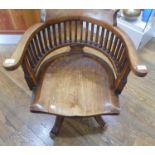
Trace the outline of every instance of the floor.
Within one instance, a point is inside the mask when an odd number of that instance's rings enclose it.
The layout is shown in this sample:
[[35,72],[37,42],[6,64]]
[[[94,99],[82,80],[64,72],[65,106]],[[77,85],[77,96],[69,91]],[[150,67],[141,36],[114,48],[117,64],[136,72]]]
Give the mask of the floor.
[[103,130],[101,130],[96,122],[93,118],[78,119],[71,119],[67,118],[64,122],[59,136],[52,139],[49,136],[49,132],[54,122],[55,116],[40,114],[29,113],[29,106],[31,97],[31,93],[28,88],[24,80],[23,75],[21,68],[13,72],[9,72],[5,71],[2,67],[2,63],[5,58],[11,55],[15,48],[15,46],[11,45],[0,45],[0,115],[0,145],[155,145],[155,68],[155,39],[152,39],[144,48],[139,51],[139,55],[142,60],[148,67],[149,73],[145,78],[140,78],[130,73],[127,84],[123,92],[120,96],[121,114],[118,116],[103,116],[106,123],[106,128]]

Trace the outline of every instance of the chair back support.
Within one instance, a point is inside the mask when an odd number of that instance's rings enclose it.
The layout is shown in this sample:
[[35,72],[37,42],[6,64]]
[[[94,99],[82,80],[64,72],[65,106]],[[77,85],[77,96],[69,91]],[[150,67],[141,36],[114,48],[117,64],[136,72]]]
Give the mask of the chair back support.
[[[84,47],[86,46],[97,50],[108,58],[114,69],[116,77],[115,79],[117,82],[116,91],[119,92],[122,90],[126,82],[127,76],[130,70],[129,66],[129,62],[127,52],[127,48],[125,43],[122,37],[115,27],[106,23],[102,21],[87,17],[78,16],[74,17],[65,17],[51,20],[47,21],[33,33],[26,46],[25,50],[25,54],[22,61],[22,65],[25,75],[26,80],[31,90],[36,85],[37,73],[41,63],[48,54],[59,48],[67,46],[79,46]],[[120,86],[120,83],[124,84]]]

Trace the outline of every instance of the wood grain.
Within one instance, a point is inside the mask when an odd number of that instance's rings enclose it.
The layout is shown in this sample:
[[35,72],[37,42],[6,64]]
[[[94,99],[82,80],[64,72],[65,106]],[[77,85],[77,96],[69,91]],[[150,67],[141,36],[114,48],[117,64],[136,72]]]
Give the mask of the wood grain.
[[[148,66],[149,74],[144,78],[135,77],[134,73],[130,73],[128,78],[128,82],[123,92],[120,96],[120,101],[121,112],[119,116],[105,116],[103,117],[105,121],[108,126],[105,130],[101,130],[96,123],[95,119],[87,118],[83,119],[79,118],[75,119],[65,119],[63,124],[61,130],[60,134],[53,140],[49,138],[49,132],[51,129],[51,125],[54,124],[55,117],[50,115],[35,114],[29,113],[29,106],[31,94],[23,77],[24,76],[21,68],[13,72],[6,72],[0,63],[0,134],[0,145],[69,145],[155,145],[155,133],[154,135],[155,127],[155,108],[154,104],[155,98],[155,91],[154,87],[155,83],[155,63],[154,59],[155,55],[154,48],[155,50],[155,41],[153,38],[144,48],[140,50],[138,54],[142,61]],[[0,62],[3,62],[5,58],[10,57],[16,47],[11,45],[4,46],[0,45]]]
[[41,77],[35,90],[34,95],[35,93],[35,98],[31,107],[31,111],[39,112],[39,111],[53,114],[57,115],[68,116],[90,116],[102,114],[119,114],[118,96],[115,95],[114,90],[110,86],[111,82],[107,72],[101,64],[95,61],[80,54],[74,54],[74,55],[61,58],[56,60],[45,69],[44,67],[44,73],[41,73]]
[[[99,118],[99,115],[118,114],[119,112],[118,97],[121,93],[127,82],[127,78],[131,69],[138,76],[145,76],[147,73],[147,68],[143,65],[139,65],[135,49],[132,42],[126,34],[118,28],[111,25],[104,21],[84,16],[72,16],[52,19],[44,23],[39,23],[34,25],[26,31],[15,52],[11,58],[5,60],[3,64],[5,69],[10,70],[14,70],[21,64],[24,73],[24,77],[30,90],[34,92],[33,96],[34,100],[29,109],[33,112],[38,112],[52,114],[65,117],[68,116],[78,116],[82,117],[95,116],[95,118]],[[94,38],[95,34],[94,25],[99,25],[101,32],[98,37],[100,42],[94,42]],[[60,53],[54,56],[50,54],[67,46],[70,46],[70,51]],[[106,57],[114,68],[115,72],[109,68],[110,66],[103,57],[97,54],[98,52]],[[52,42],[54,41],[54,48],[49,47],[49,35],[52,35]],[[56,120],[56,125],[53,129],[56,135],[59,128],[57,125],[63,124]],[[72,59],[61,61],[59,58],[68,54]],[[93,49],[93,54],[84,51],[85,46]],[[38,50],[35,39],[38,35],[39,46],[42,51]],[[121,41],[122,46],[120,51],[117,47],[117,40]],[[63,32],[69,30],[69,34],[66,32],[67,36],[63,38],[62,36]],[[60,65],[50,65],[54,61],[60,62]],[[52,34],[46,33],[50,26],[52,29]],[[92,63],[95,62],[101,63],[102,68]],[[62,27],[66,21],[68,24],[67,29]],[[77,30],[82,28],[83,34],[79,34]],[[96,119],[100,126],[103,126],[100,120],[102,119]],[[79,40],[80,35],[84,36],[83,40]],[[82,27],[79,23],[83,21]],[[50,55],[48,60],[45,59]],[[56,68],[56,70],[52,70],[52,68]],[[92,61],[91,61],[90,58],[96,61]],[[65,38],[67,38],[67,44]],[[41,51],[41,57],[39,56]],[[54,129],[57,129],[56,133]],[[89,57],[89,59],[84,58]],[[119,50],[119,52],[115,50]]]
[[38,22],[39,22],[40,18],[40,11],[38,10],[32,9],[34,10],[26,9],[1,9],[0,12],[0,33],[6,34],[11,33],[9,34],[16,33],[24,33],[27,28],[28,28],[34,24]]
[[[31,91],[37,84],[36,79],[36,73],[40,65],[44,59],[48,55],[55,50],[63,47],[68,46],[76,45],[80,47],[82,46],[86,46],[90,47],[99,51],[109,59],[115,70],[116,76],[115,86],[113,86],[115,90],[116,94],[120,94],[124,87],[126,83],[128,74],[131,70],[138,76],[144,77],[147,73],[147,69],[145,65],[139,65],[138,57],[137,57],[135,49],[132,42],[126,34],[118,28],[112,26],[104,21],[94,19],[94,18],[79,16],[68,16],[70,17],[57,18],[48,21],[44,23],[39,23],[34,25],[27,30],[24,35],[12,57],[4,62],[4,67],[8,70],[12,70],[16,69],[19,65],[23,65],[23,70],[25,74],[25,78]],[[94,25],[99,25],[101,32],[98,37],[100,42],[94,42],[93,37],[91,36],[95,36]],[[54,43],[54,47],[49,48],[49,34],[45,33],[46,29],[50,27],[52,28],[52,42]],[[35,41],[37,36],[38,38],[40,48],[39,52],[37,48],[31,48],[33,44],[38,43]],[[60,32],[67,31],[68,29],[69,33],[66,32],[67,36],[63,38]],[[116,48],[118,38],[121,43],[119,48]],[[67,21],[68,24],[67,29],[62,27]],[[83,29],[79,35],[78,28]],[[83,40],[74,39],[75,36]],[[77,24],[82,21],[82,28],[81,24]],[[111,32],[114,36],[110,37]],[[13,64],[8,62],[13,61]],[[80,37],[84,35],[84,38]],[[109,42],[109,37],[111,38]],[[86,27],[83,25],[86,24]],[[66,37],[67,39],[67,44],[66,41]],[[90,25],[91,27],[89,31]]]

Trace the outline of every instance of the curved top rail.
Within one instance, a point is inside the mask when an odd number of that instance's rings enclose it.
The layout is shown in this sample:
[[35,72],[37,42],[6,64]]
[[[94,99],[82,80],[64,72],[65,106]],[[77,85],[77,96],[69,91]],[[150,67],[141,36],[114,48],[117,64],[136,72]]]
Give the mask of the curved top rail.
[[34,26],[27,31],[24,35],[22,40],[19,44],[16,51],[13,55],[16,61],[15,60],[16,65],[8,66],[6,64],[6,68],[17,68],[21,63],[23,67],[27,77],[32,78],[35,82],[35,73],[39,65],[49,53],[57,49],[62,47],[75,45],[86,46],[91,47],[96,49],[106,56],[110,61],[115,69],[116,75],[126,72],[122,70],[127,67],[124,66],[128,66],[129,69],[129,56],[128,52],[129,48],[127,43],[127,39],[119,29],[119,28],[113,26],[103,21],[96,19],[91,18],[93,17],[77,16],[65,16],[63,17],[49,20],[44,23],[37,24],[36,27]]
[[[116,27],[113,27],[109,24],[103,21],[97,19],[91,18],[93,17],[79,16],[65,16],[63,17],[57,18],[50,20],[49,20],[44,23],[39,23],[34,25],[27,30],[24,34],[24,35],[12,57],[13,60],[14,58],[14,64],[10,64],[4,63],[4,67],[9,70],[17,68],[22,60],[24,53],[25,55],[26,48],[33,37],[37,34],[43,29],[46,27],[51,26],[49,25],[57,24],[61,22],[77,20],[88,22],[104,27],[106,29],[107,29],[116,35],[120,38],[123,43],[124,39],[122,36],[122,33],[120,33],[120,29]],[[125,42],[124,43],[125,45]]]

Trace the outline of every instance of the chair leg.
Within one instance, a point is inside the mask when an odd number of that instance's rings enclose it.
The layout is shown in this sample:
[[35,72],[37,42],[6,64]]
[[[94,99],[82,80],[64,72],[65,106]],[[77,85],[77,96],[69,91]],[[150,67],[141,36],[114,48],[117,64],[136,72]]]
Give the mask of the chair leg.
[[53,127],[51,131],[50,132],[50,137],[52,137],[58,135],[59,132],[63,122],[64,118],[63,116],[56,116],[56,119]]
[[105,127],[105,123],[102,117],[101,118],[101,114],[100,116],[94,116],[95,119],[100,126],[100,127],[104,128],[102,127]]

